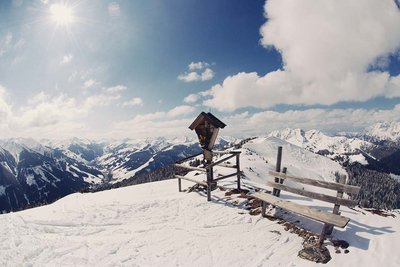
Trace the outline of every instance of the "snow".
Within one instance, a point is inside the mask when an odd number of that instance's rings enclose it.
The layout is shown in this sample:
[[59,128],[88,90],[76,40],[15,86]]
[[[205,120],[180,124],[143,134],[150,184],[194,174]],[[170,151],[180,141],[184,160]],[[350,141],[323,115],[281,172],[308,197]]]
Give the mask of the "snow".
[[357,162],[363,165],[368,165],[368,162],[365,157],[361,154],[356,154],[358,155],[350,155],[349,157],[350,163]]
[[5,193],[6,187],[4,186],[0,186],[0,195],[5,195]]
[[394,179],[400,182],[400,175],[392,174],[391,172],[390,176]]
[[[300,259],[297,255],[302,248],[303,239],[290,231],[285,231],[283,225],[258,215],[253,216],[243,207],[246,200],[235,195],[227,196],[220,188],[212,192],[212,202],[207,202],[204,192],[179,193],[176,179],[86,194],[72,194],[50,205],[18,212],[0,215],[0,266],[189,266],[322,266],[315,263]],[[394,249],[400,245],[400,241],[397,234],[400,229],[399,211],[392,212],[395,217],[383,217],[358,208],[352,209],[341,207],[341,214],[352,219],[345,229],[334,228],[333,239],[345,239],[350,243],[349,254],[337,254],[331,241],[324,241],[333,259],[326,266],[385,266],[389,267],[400,266],[400,258],[396,257]],[[266,185],[268,170],[274,170],[277,146],[283,145],[283,166],[288,166],[289,173],[320,179],[330,180],[334,178],[333,172],[342,170],[339,164],[276,138],[259,138],[249,142],[242,147],[241,164],[245,177],[242,186],[249,187],[259,184],[269,189]],[[277,212],[284,219],[315,233],[321,232],[322,224],[289,213]],[[302,204],[326,210],[334,205],[281,191],[281,197]],[[235,188],[234,177],[221,183],[224,187]],[[232,172],[232,169],[220,167],[215,169],[215,175]],[[182,180],[182,185],[185,189],[194,184]]]
[[393,122],[383,122],[377,123],[371,126],[366,129],[366,134],[374,137],[380,140],[384,140],[399,141],[400,139],[400,122],[396,122],[392,121]]
[[[52,266],[56,265],[71,266],[207,266],[320,266],[296,257],[301,248],[302,238],[283,230],[283,226],[260,216],[252,216],[228,199],[222,191],[213,192],[213,202],[207,202],[205,196],[198,193],[178,193],[176,180],[167,181],[145,184],[90,194],[76,194],[70,195],[50,205],[15,213],[0,215],[1,242],[0,264],[4,266]],[[334,231],[335,237],[347,240],[350,244],[350,254],[335,254],[334,249],[330,242],[326,243],[333,259],[326,265],[331,266],[399,266],[400,259],[393,256],[393,248],[400,244],[396,234],[400,226],[398,218],[385,218],[369,213],[364,214],[342,207],[342,214],[352,219],[347,228]],[[319,224],[311,222],[313,228],[321,228]],[[309,206],[311,201],[300,198]],[[294,197],[283,192],[282,197]],[[185,188],[192,183],[182,182]],[[291,221],[300,219],[292,215]],[[305,219],[301,223],[310,223]],[[321,205],[317,202],[310,205]]]
[[24,176],[26,177],[26,181],[27,185],[31,186],[35,184],[37,186],[34,175],[33,173],[28,173]]
[[339,154],[354,153],[359,151],[366,147],[372,147],[373,144],[363,140],[355,138],[350,138],[343,136],[329,136],[325,134],[318,130],[310,130],[306,132],[300,129],[292,129],[288,128],[286,129],[272,132],[267,136],[271,136],[279,138],[297,146],[305,148],[313,152],[316,152],[326,150],[333,154]]
[[[274,137],[268,137],[266,138],[258,138],[251,141],[244,145],[244,148],[254,153],[255,157],[249,161],[242,161],[245,167],[262,170],[259,174],[261,177],[268,173],[269,170],[275,171],[275,167],[277,156],[278,146],[283,146],[282,159],[282,167],[288,167],[288,174],[308,177],[321,180],[334,181],[336,172],[345,174],[346,172],[340,164],[320,155],[313,153],[302,148]],[[266,165],[267,169],[264,170],[256,164]],[[258,179],[253,176],[250,180],[257,181]],[[269,161],[267,166],[264,161]],[[261,161],[257,158],[263,159]]]

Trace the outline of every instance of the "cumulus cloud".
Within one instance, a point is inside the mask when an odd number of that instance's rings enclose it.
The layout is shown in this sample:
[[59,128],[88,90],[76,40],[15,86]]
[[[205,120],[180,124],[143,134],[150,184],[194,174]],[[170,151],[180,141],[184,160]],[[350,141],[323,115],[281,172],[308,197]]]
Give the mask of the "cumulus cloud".
[[206,62],[191,62],[188,66],[189,72],[185,72],[179,75],[178,78],[179,80],[187,82],[202,81],[207,81],[213,79],[215,75],[215,73],[210,67],[209,69],[210,64]]
[[94,79],[89,79],[85,81],[82,87],[85,90],[89,89],[93,87],[98,84],[100,83]]
[[121,11],[120,6],[117,2],[111,2],[108,6],[108,11],[109,15],[113,17],[117,17],[120,16]]
[[133,98],[128,101],[123,102],[122,106],[142,106],[143,104],[143,100],[140,98],[136,97],[134,98]]
[[188,66],[189,70],[193,71],[194,70],[201,70],[206,68],[210,66],[210,64],[206,62],[191,62]]
[[71,62],[73,58],[73,55],[71,54],[68,54],[64,55],[60,62],[61,65],[63,65],[67,64]]
[[127,90],[127,87],[123,85],[115,85],[117,86],[113,86],[106,89],[105,91],[109,93],[119,93],[123,91]]
[[400,121],[400,104],[391,109],[386,110],[380,109],[326,109],[290,110],[283,112],[269,111],[265,111],[253,114],[246,112],[225,117],[221,120],[234,127],[226,127],[226,133],[240,136],[265,134],[277,129],[290,128],[301,128],[306,130],[315,129],[321,130],[330,133],[335,133],[343,131],[361,131],[367,127],[375,123],[385,121]]
[[95,132],[88,127],[87,120],[90,114],[98,107],[102,107],[109,106],[116,103],[121,97],[120,90],[108,90],[105,88],[95,94],[87,96],[83,99],[79,99],[62,94],[54,95],[50,95],[42,91],[31,97],[24,106],[14,109],[8,100],[6,89],[0,85],[0,130],[3,137],[10,137],[14,136],[40,138],[59,138],[77,136],[85,136],[87,137],[94,136]]
[[11,47],[11,42],[12,44],[13,37],[12,33],[8,32],[10,33],[8,33],[0,39],[0,56],[4,55]]
[[89,110],[84,107],[75,99],[62,94],[54,97],[51,97],[41,92],[35,96],[24,106],[18,109],[13,109],[9,108],[8,113],[7,120],[0,120],[0,127],[3,137],[13,137],[17,136],[22,137],[45,138],[60,138],[66,136],[73,136],[82,131],[86,126],[82,119],[87,117]]
[[[114,124],[109,134],[112,136],[126,137],[127,136],[138,138],[154,137],[161,136],[178,136],[182,135],[182,130],[188,127],[193,119],[193,113],[196,109],[192,106],[182,105],[167,111],[163,111],[139,115],[136,115],[133,119],[125,121],[121,121]],[[122,132],[126,136],[120,136]]]
[[0,84],[0,125],[6,123],[6,122],[9,117],[11,113],[11,105],[7,102],[6,98],[7,94],[6,89],[2,86]]
[[198,101],[200,97],[198,94],[191,94],[187,96],[186,96],[183,101],[186,103],[194,103]]
[[[240,73],[226,78],[223,83],[214,86],[206,92],[211,98],[204,101],[205,106],[216,108],[222,111],[231,111],[243,107],[249,107],[268,108],[279,104],[301,104],[306,105],[319,104],[328,105],[343,101],[364,101],[378,96],[393,97],[400,97],[400,87],[398,87],[398,76],[390,76],[389,71],[381,71],[388,66],[384,61],[389,54],[394,54],[400,47],[400,34],[398,34],[398,25],[400,25],[400,13],[393,0],[356,0],[352,1],[338,0],[321,1],[317,0],[294,1],[288,0],[268,0],[265,5],[265,13],[268,20],[259,30],[262,36],[261,44],[267,48],[274,47],[281,53],[283,61],[283,69],[270,72],[263,76],[254,73]],[[379,66],[378,70],[368,71],[374,64]]]

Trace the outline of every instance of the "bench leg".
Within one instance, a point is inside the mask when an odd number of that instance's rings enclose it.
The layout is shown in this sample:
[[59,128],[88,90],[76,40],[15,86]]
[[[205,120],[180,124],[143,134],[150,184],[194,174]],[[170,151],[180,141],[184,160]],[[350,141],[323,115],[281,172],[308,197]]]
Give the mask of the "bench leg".
[[321,232],[318,242],[318,244],[320,247],[323,243],[325,238],[326,232],[328,229],[330,225],[328,224],[324,224],[324,225]]
[[262,208],[262,216],[265,217],[266,217],[266,204],[267,206],[266,202],[262,201],[261,200]]
[[179,192],[182,192],[181,184],[181,180],[182,179],[178,178],[178,186]]

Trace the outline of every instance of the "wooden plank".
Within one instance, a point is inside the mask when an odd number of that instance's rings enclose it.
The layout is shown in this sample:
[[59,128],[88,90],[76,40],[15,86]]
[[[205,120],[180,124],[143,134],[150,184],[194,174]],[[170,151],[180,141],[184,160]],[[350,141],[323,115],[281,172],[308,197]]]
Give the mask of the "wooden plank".
[[222,155],[227,154],[239,154],[242,152],[240,151],[213,151],[213,154],[218,154]]
[[231,158],[236,156],[236,154],[233,154],[229,156],[217,161],[210,164],[205,167],[207,168],[212,168],[212,167],[221,163]]
[[180,160],[176,161],[177,164],[179,164],[185,161],[198,156],[203,154],[203,152],[199,152],[201,153],[198,153],[194,155],[189,156]]
[[356,194],[360,191],[360,187],[356,186],[339,184],[337,183],[322,181],[303,177],[288,175],[283,175],[282,173],[271,171],[269,171],[269,174],[275,177],[276,176],[280,178],[293,180],[294,181],[319,187],[330,189],[337,191],[342,191],[351,194]]
[[236,170],[237,166],[235,165],[230,165],[225,163],[221,163],[217,165],[221,167],[231,168],[235,168]]
[[215,178],[214,181],[216,181],[228,178],[234,176],[240,175],[242,173],[240,172],[237,172],[230,174],[222,176],[222,177]]
[[314,208],[308,207],[301,205],[288,201],[282,199],[269,194],[263,193],[253,193],[252,196],[266,202],[271,204],[282,208],[286,210],[294,212],[303,216],[309,218],[325,223],[331,224],[338,227],[344,228],[348,223],[350,219],[342,216],[330,213],[325,212]]
[[189,181],[199,184],[206,186],[207,186],[207,182],[205,181],[201,181],[191,178],[183,176],[177,175],[175,175],[175,178],[180,179],[188,180]]
[[176,167],[179,167],[191,170],[201,171],[202,172],[206,172],[206,169],[204,168],[195,167],[183,165],[181,164],[175,164]]
[[282,190],[296,194],[316,199],[335,204],[349,206],[349,207],[353,207],[357,205],[357,202],[355,201],[338,197],[331,196],[319,193],[307,191],[306,190],[294,188],[286,185],[281,184],[268,181],[267,180],[267,184],[272,187],[278,189]]

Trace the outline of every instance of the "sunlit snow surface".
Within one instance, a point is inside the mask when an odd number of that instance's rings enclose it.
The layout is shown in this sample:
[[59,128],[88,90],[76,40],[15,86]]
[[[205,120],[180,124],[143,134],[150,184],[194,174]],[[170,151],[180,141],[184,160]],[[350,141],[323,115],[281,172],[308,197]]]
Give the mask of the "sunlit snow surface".
[[[296,257],[302,246],[302,239],[296,235],[285,231],[283,226],[260,216],[252,216],[240,206],[246,199],[225,196],[225,192],[218,189],[212,192],[212,202],[207,202],[203,193],[178,193],[176,180],[145,184],[89,194],[73,194],[47,206],[0,216],[0,266],[208,266],[321,266]],[[400,258],[396,256],[395,248],[400,245],[398,234],[400,226],[399,213],[395,212],[396,218],[389,217],[385,218],[365,211],[357,211],[342,207],[342,215],[352,219],[345,229],[335,229],[333,238],[346,240],[350,243],[349,254],[336,254],[333,245],[329,242],[325,242],[333,258],[326,266],[400,266]],[[255,139],[252,143],[245,144],[241,159],[243,170],[247,178],[242,181],[244,185],[263,184],[267,177],[265,172],[274,167],[276,154],[275,147],[280,143],[276,140]],[[294,159],[298,157],[306,175],[314,175],[319,171],[322,175],[318,179],[328,176],[334,170],[336,165],[330,165],[319,158],[309,158],[310,154],[301,151],[289,153],[291,147],[283,143],[284,147],[283,165],[293,170],[293,174],[302,174],[299,166],[296,170]],[[282,192],[282,198],[324,209],[332,205]],[[299,220],[298,225],[318,233],[321,229],[321,224],[293,215],[283,215],[286,219],[293,222]],[[233,170],[225,168],[219,168],[215,172],[223,174]],[[225,186],[235,188],[234,180],[224,182]],[[183,181],[183,189],[193,184]],[[320,164],[319,168],[311,159]]]

